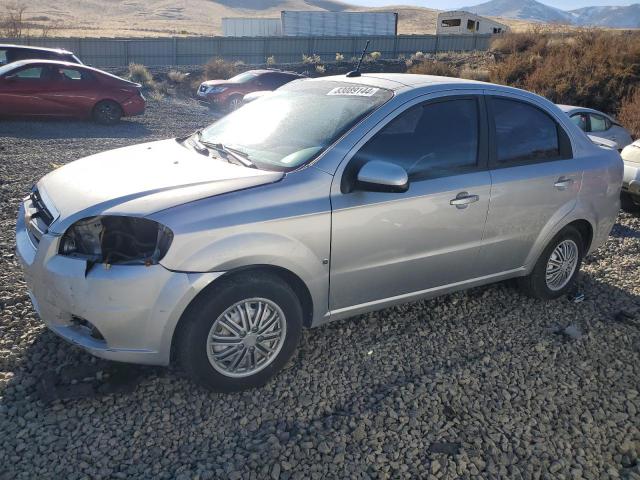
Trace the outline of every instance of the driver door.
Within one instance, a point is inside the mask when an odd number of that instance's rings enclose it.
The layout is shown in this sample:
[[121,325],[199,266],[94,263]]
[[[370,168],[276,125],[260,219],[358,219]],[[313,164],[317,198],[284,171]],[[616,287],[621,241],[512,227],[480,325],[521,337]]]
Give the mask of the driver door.
[[[393,297],[406,296],[468,280],[476,276],[478,267],[477,257],[482,242],[489,203],[491,181],[487,166],[487,133],[484,101],[481,95],[443,97],[408,107],[363,141],[342,172],[338,171],[339,184],[332,189],[332,233],[330,287],[330,309],[334,312],[377,303]],[[357,173],[364,164],[374,160],[388,162],[401,166],[409,174],[409,188],[404,192],[378,191],[358,184]]]
[[0,104],[2,107],[2,114],[7,115],[36,115],[46,113],[46,105],[43,104],[42,95],[50,86],[51,70],[49,66],[43,65],[30,65],[20,69],[12,70],[0,79]]

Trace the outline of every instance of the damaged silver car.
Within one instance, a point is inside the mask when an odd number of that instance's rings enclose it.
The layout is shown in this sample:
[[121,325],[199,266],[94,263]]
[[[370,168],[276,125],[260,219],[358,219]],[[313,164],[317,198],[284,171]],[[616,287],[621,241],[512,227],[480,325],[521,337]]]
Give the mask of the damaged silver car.
[[22,203],[17,222],[17,247],[34,306],[50,330],[94,355],[111,360],[156,365],[179,361],[190,376],[213,390],[230,391],[262,385],[279,371],[294,353],[303,329],[397,304],[515,277],[527,294],[543,299],[557,298],[571,289],[584,256],[604,243],[617,216],[623,168],[618,152],[595,146],[561,110],[541,97],[516,89],[470,81],[417,75],[378,74],[296,81],[250,103],[208,127],[189,136],[123,148],[84,158],[55,170],[40,180]]

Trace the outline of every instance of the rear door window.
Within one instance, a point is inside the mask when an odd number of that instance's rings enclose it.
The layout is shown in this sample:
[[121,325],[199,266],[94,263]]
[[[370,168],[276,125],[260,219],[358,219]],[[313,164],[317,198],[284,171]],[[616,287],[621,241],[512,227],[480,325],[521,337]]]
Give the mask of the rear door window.
[[60,68],[59,72],[63,79],[74,82],[81,82],[90,80],[93,78],[90,73],[82,70],[71,68]]
[[594,114],[590,114],[591,126],[591,132],[602,132],[608,130],[611,126],[610,122],[604,117],[600,115]]
[[570,144],[567,136],[553,118],[538,107],[522,101],[494,97],[491,101],[495,130],[495,166],[503,167],[557,160],[564,158],[570,158]]
[[260,77],[259,81],[262,87],[269,90],[274,90],[287,83],[293,78],[288,75],[277,73],[268,73],[270,74],[265,74]]
[[3,65],[9,63],[8,60],[7,50],[5,49],[0,49],[0,65]]

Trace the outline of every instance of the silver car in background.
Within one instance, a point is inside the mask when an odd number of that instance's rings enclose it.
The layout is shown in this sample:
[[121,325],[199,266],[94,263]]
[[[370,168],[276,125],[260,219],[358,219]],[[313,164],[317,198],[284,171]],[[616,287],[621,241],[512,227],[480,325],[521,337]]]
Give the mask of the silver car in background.
[[621,154],[624,164],[624,173],[622,189],[622,208],[627,211],[636,211],[640,209],[640,139],[624,148]]
[[295,81],[252,102],[193,135],[119,149],[78,160],[42,177],[20,208],[17,225],[17,249],[35,308],[51,330],[93,354],[111,360],[159,365],[178,360],[191,377],[213,390],[230,391],[262,385],[285,365],[296,349],[303,329],[398,304],[516,277],[526,293],[540,299],[555,299],[570,290],[584,257],[605,242],[618,214],[623,166],[618,152],[594,145],[556,106],[539,96],[513,88],[463,80],[418,75],[376,74]]
[[565,112],[578,127],[590,136],[602,138],[616,143],[616,150],[620,151],[633,142],[632,136],[619,122],[612,117],[594,109],[565,105],[557,105],[561,110]]

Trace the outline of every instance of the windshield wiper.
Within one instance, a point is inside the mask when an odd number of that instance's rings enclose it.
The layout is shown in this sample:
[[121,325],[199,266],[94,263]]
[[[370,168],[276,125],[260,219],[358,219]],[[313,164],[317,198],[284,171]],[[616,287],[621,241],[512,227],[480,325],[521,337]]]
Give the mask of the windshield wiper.
[[221,143],[212,143],[200,140],[200,143],[206,147],[212,148],[225,155],[227,161],[230,161],[230,157],[236,160],[234,163],[247,167],[252,168],[257,168],[255,164],[250,160],[248,154],[239,150],[229,147]]
[[192,148],[198,153],[206,156],[210,156],[210,151],[200,140],[202,132],[201,130],[198,130],[192,134],[185,136],[176,138],[177,143],[186,144]]

